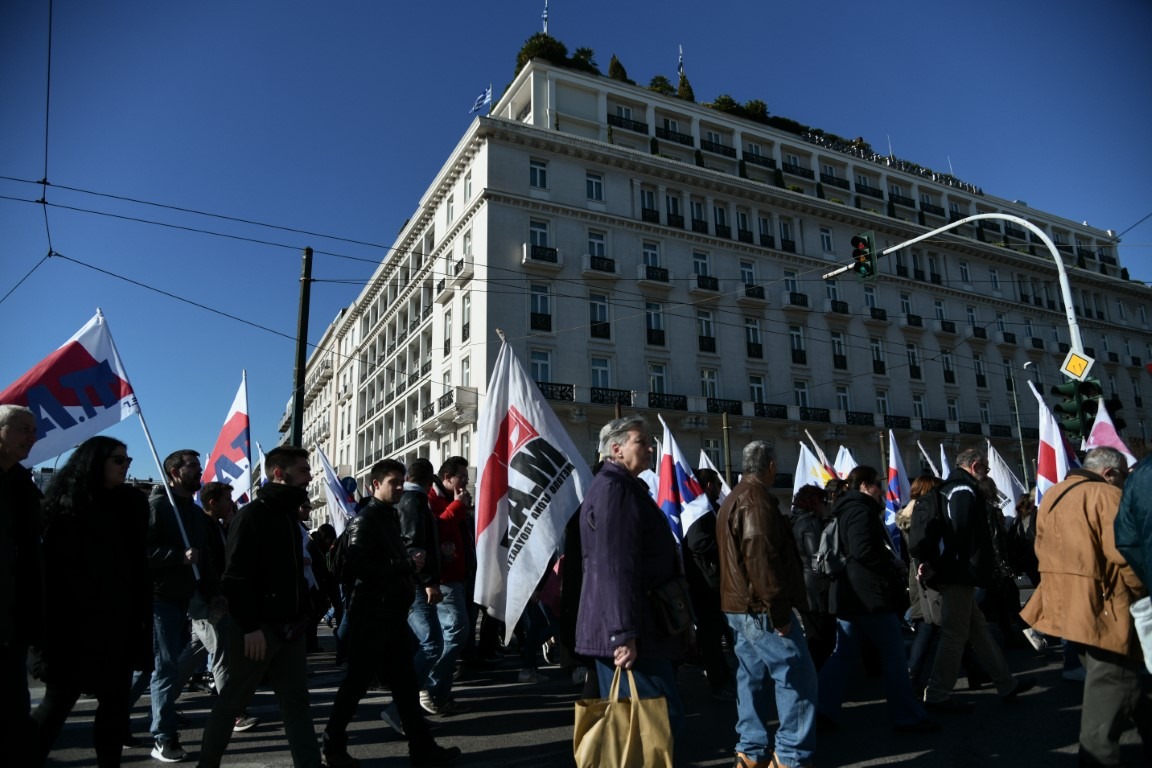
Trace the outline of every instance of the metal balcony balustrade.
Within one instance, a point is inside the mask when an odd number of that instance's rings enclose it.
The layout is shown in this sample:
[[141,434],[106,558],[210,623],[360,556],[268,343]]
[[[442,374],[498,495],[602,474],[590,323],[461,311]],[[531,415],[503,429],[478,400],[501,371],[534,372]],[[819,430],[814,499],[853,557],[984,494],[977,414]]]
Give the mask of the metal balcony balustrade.
[[747,298],[763,300],[765,299],[765,294],[764,287],[760,285],[748,284],[744,284],[744,296]]
[[914,199],[895,193],[889,193],[889,199],[894,203],[907,207],[916,208],[916,203]]
[[905,319],[907,326],[914,328],[923,328],[923,319],[921,316],[914,314],[906,314]]
[[752,230],[737,229],[737,239],[741,242],[750,244],[754,242],[754,236]]
[[886,374],[886,366],[885,361],[875,359],[872,361],[873,373],[878,375],[882,375]]
[[856,182],[855,187],[856,192],[876,199],[883,199],[884,195],[881,189]]
[[607,123],[612,126],[622,128],[639,133],[649,134],[649,124],[613,114],[607,116]]
[[954,370],[948,369],[943,370],[943,378],[946,384],[956,384],[956,375]]
[[911,429],[911,418],[906,416],[894,415],[885,415],[884,420],[885,424],[885,428],[892,429]]
[[714,227],[716,236],[722,238],[731,239],[732,235],[732,230],[729,225],[715,224]]
[[531,245],[529,249],[529,255],[531,259],[555,264],[558,263],[558,252],[556,248],[539,245]]
[[552,329],[552,318],[551,314],[532,312],[530,315],[530,330],[550,332]]
[[666,216],[668,226],[683,229],[685,225],[685,220],[682,214],[678,214],[668,213]]
[[938,273],[933,272],[929,274],[929,279],[932,284],[937,285],[942,285],[942,276]]
[[841,370],[848,370],[848,365],[847,356],[844,354],[833,354],[833,363],[834,369]]
[[780,250],[787,252],[794,253],[796,252],[796,242],[793,240],[785,239],[781,239],[780,244]]
[[681,133],[677,131],[661,127],[655,128],[655,134],[658,139],[663,139],[673,141],[685,146],[694,146],[694,140],[692,136],[688,134]]
[[913,269],[913,278],[918,281],[924,281],[926,277],[924,270],[920,269]]
[[987,338],[987,332],[986,328],[979,326],[970,326],[971,333],[972,337],[977,339],[986,340]]
[[775,159],[770,157],[745,151],[741,156],[746,163],[772,169],[776,169],[776,163]]
[[763,347],[762,343],[754,342],[746,342],[746,352],[748,357],[754,359],[763,359]]
[[696,277],[696,287],[703,290],[718,291],[719,289],[719,282],[717,277],[709,275],[704,275],[698,274]]
[[739,416],[743,415],[742,402],[737,400],[714,398],[709,397],[706,401],[706,409],[708,413],[717,414],[725,413]]
[[781,167],[784,172],[814,181],[815,175],[813,170],[789,163],[783,163]]
[[600,405],[615,405],[632,406],[633,393],[629,390],[625,390],[603,387],[590,387],[590,403]]
[[850,183],[848,179],[839,177],[830,174],[822,173],[820,175],[820,180],[823,184],[846,190],[850,190]]
[[675,410],[688,411],[687,396],[683,395],[653,392],[648,392],[648,408]]
[[608,273],[616,273],[615,265],[616,263],[613,258],[602,256],[590,256],[589,262],[589,266],[591,270]]
[[945,420],[928,418],[921,418],[920,422],[922,431],[943,432],[947,432],[947,427]]
[[942,217],[945,215],[945,211],[943,207],[922,201],[919,206],[922,211],[926,213]]
[[659,209],[642,208],[642,220],[649,223],[659,223],[660,221]]
[[723,155],[727,157],[735,158],[737,154],[735,147],[725,145],[721,143],[702,139],[700,143],[701,149]]
[[592,322],[590,328],[590,334],[592,338],[609,339],[611,338],[610,322]]
[[885,309],[878,307],[869,307],[870,312],[869,313],[870,319],[880,321],[887,321],[888,319],[887,313]]
[[438,399],[437,403],[440,410],[443,410],[453,405],[455,397],[455,389],[450,389]]
[[692,219],[691,230],[696,233],[707,234],[709,233],[709,229],[707,220],[701,219]]
[[698,336],[698,347],[700,352],[716,352],[716,339],[712,336]]
[[989,427],[989,437],[1006,438],[1012,438],[1012,431],[1010,425],[992,424]]
[[649,265],[645,265],[645,279],[660,282],[669,282],[669,273],[668,269],[661,267]]
[[791,354],[792,364],[806,365],[807,361],[806,350],[802,349],[792,349]]
[[987,379],[986,375],[982,374],[975,374],[975,380],[976,386],[982,388],[987,388]]
[[648,328],[646,331],[646,340],[648,344],[658,346],[664,346],[666,342],[666,338],[664,329]]
[[802,406],[798,409],[801,421],[822,422],[831,422],[830,409]]
[[773,235],[761,232],[759,236],[759,242],[762,247],[775,248],[775,240]]
[[978,222],[979,227],[985,230],[1000,233],[1002,229],[999,222],[984,219]]
[[962,421],[958,423],[958,429],[961,434],[981,436],[983,435],[982,423],[977,422],[966,422]]
[[866,426],[870,427],[875,426],[875,420],[873,412],[849,411],[845,411],[845,421],[847,425],[854,426]]
[[757,402],[754,405],[754,414],[756,417],[765,418],[788,419],[788,409],[786,405]]
[[545,398],[549,400],[560,401],[574,401],[575,390],[575,386],[571,384],[556,383],[550,382],[537,382],[537,386]]

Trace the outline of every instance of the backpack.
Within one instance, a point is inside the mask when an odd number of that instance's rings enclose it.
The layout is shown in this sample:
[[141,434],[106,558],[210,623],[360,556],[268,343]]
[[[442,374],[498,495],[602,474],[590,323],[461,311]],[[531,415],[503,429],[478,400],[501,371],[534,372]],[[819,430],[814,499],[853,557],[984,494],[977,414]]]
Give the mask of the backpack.
[[348,543],[349,539],[349,528],[347,524],[326,558],[330,573],[343,590],[345,594],[345,600],[350,595],[350,591],[355,580],[350,578],[346,573]]
[[834,517],[830,520],[821,533],[819,546],[814,559],[814,569],[818,574],[831,579],[837,579],[845,570],[848,557],[843,548],[838,529],[839,519]]
[[911,516],[907,537],[909,554],[918,561],[931,561],[937,559],[943,550],[945,541],[951,532],[951,524],[946,511],[949,498],[939,489],[935,489],[916,500]]

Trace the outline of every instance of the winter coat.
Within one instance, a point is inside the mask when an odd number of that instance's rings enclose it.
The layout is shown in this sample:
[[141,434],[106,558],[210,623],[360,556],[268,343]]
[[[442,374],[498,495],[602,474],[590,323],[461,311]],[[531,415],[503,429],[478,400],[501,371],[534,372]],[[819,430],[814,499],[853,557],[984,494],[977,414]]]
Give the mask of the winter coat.
[[816,558],[825,522],[812,511],[793,508],[790,517],[793,535],[800,554],[807,597],[807,612],[829,614],[829,594],[830,580],[816,570]]
[[1129,611],[1130,604],[1146,594],[1146,590],[1115,546],[1114,525],[1121,498],[1121,490],[1085,470],[1071,470],[1064,481],[1045,492],[1037,517],[1035,548],[1042,580],[1020,614],[1021,618],[1040,632],[1123,655],[1140,656],[1140,650]]
[[[221,566],[211,564],[212,546],[208,538],[208,519],[201,508],[189,497],[174,496],[187,540],[187,544],[182,536],[164,486],[156,485],[148,498],[149,520],[147,535],[147,555],[152,571],[153,597],[187,606],[197,588],[205,598],[213,597],[219,593],[218,572]],[[185,552],[189,547],[198,550],[200,561],[197,569],[200,573],[199,583],[191,566],[184,563]]]
[[669,636],[659,629],[649,595],[650,590],[672,579],[679,572],[676,542],[666,518],[649,495],[646,484],[615,463],[606,463],[593,479],[580,507],[580,520],[583,578],[576,629],[576,652],[591,657],[611,657],[617,647],[635,638],[640,658],[678,659],[684,652],[684,636]]
[[930,562],[936,573],[931,585],[957,585],[987,587],[995,586],[1000,578],[999,564],[990,525],[987,504],[977,485],[975,478],[965,470],[956,468],[940,490],[947,499],[947,515],[951,524],[951,535],[947,537],[944,551]]
[[417,583],[424,588],[438,585],[441,579],[438,522],[430,508],[428,493],[418,485],[406,482],[401,497],[396,506],[401,532],[401,538],[407,550],[420,549],[425,551],[426,559],[424,568],[416,576]]
[[789,524],[768,487],[758,477],[745,477],[726,498],[720,509],[717,530],[721,575],[721,609],[727,613],[750,614],[768,614],[773,627],[783,627],[791,622],[794,608],[804,609],[807,603],[801,559]]
[[43,638],[43,611],[41,546],[40,542],[42,531],[40,502],[42,495],[32,480],[30,470],[17,463],[7,470],[0,470],[0,549],[0,646],[13,645],[24,646],[38,642]]
[[848,491],[837,499],[833,512],[838,521],[838,532],[846,559],[846,570],[833,583],[830,602],[831,611],[840,617],[895,612],[903,609],[904,583],[882,519],[883,508],[875,499],[859,491]]
[[1145,457],[1135,468],[1126,481],[1115,523],[1115,537],[1116,547],[1145,587],[1152,586],[1152,458]]
[[469,545],[465,537],[463,527],[471,521],[466,504],[454,499],[450,500],[434,489],[428,495],[429,506],[432,514],[437,520],[440,561],[440,583],[463,582],[469,577],[469,555],[466,548]]
[[393,506],[373,498],[348,525],[347,553],[344,575],[353,584],[349,612],[354,615],[383,619],[390,617],[406,617],[414,598],[414,563],[402,545],[397,514]]

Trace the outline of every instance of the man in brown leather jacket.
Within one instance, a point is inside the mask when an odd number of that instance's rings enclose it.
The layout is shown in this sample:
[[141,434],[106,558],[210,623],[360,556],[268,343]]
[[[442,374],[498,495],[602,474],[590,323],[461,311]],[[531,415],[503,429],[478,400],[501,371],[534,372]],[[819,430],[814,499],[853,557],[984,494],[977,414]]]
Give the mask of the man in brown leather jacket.
[[[736,764],[738,768],[765,767],[796,768],[812,764],[815,739],[817,676],[795,609],[805,607],[807,599],[799,553],[788,522],[770,491],[776,475],[775,451],[764,441],[754,441],[743,448],[743,480],[726,499],[720,510],[716,533],[719,550],[721,607],[736,637],[738,710]],[[765,723],[773,719],[767,676],[774,681],[779,724],[773,749],[769,744]]]

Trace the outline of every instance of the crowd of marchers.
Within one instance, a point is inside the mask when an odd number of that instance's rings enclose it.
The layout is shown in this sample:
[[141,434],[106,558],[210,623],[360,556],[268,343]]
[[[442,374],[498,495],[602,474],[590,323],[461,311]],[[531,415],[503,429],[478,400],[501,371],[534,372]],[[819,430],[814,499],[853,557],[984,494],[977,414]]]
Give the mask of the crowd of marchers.
[[[770,444],[756,439],[743,448],[741,481],[721,500],[720,476],[707,468],[696,471],[703,502],[682,513],[680,541],[641,476],[651,465],[653,441],[642,418],[625,416],[603,426],[594,478],[565,531],[564,541],[515,628],[521,655],[520,683],[535,683],[540,645],[560,652],[586,699],[606,694],[619,667],[629,669],[636,691],[623,680],[621,695],[665,698],[671,739],[660,751],[672,757],[687,715],[676,675],[689,654],[703,666],[716,700],[736,702],[734,764],[738,768],[794,768],[817,763],[820,740],[835,739],[855,665],[868,664],[882,677],[890,725],[897,733],[935,733],[973,708],[955,688],[993,686],[1008,708],[1037,681],[1011,672],[1002,645],[1063,643],[1066,678],[1083,682],[1079,765],[1118,765],[1121,735],[1133,722],[1152,757],[1152,687],[1129,607],[1147,595],[1152,572],[1152,463],[1133,468],[1112,448],[1096,448],[1036,505],[1026,494],[1006,519],[982,449],[962,450],[947,479],[919,476],[895,529],[885,526],[884,479],[870,466],[857,466],[845,479],[799,489],[787,511],[775,499],[776,456]],[[266,483],[238,510],[229,485],[202,481],[197,452],[176,450],[163,461],[166,482],[145,495],[125,482],[132,460],[119,440],[94,436],[74,450],[42,496],[23,465],[36,439],[36,418],[27,408],[0,404],[0,643],[7,717],[0,719],[14,765],[43,766],[77,699],[86,694],[98,701],[91,738],[99,766],[119,766],[125,747],[138,746],[129,715],[137,699],[149,692],[153,759],[219,767],[233,733],[259,725],[245,710],[260,686],[273,688],[294,766],[355,766],[347,732],[361,699],[376,683],[391,689],[383,719],[407,740],[413,766],[453,763],[461,749],[436,744],[427,718],[465,711],[451,691],[464,658],[479,665],[492,656],[503,631],[471,602],[477,557],[466,458],[375,463],[366,494],[340,536],[329,524],[309,533],[309,453],[296,447],[279,447],[265,456]],[[307,658],[325,616],[335,632],[338,663],[346,667],[327,721],[317,733],[309,701]],[[206,666],[215,695],[198,751],[181,744],[177,699],[195,673]],[[656,603],[663,586],[685,582],[695,614],[687,629],[671,625]],[[1022,573],[1036,588],[1023,609],[1015,579]],[[27,675],[44,683],[44,696],[32,707]],[[833,543],[840,566],[827,566]]]

